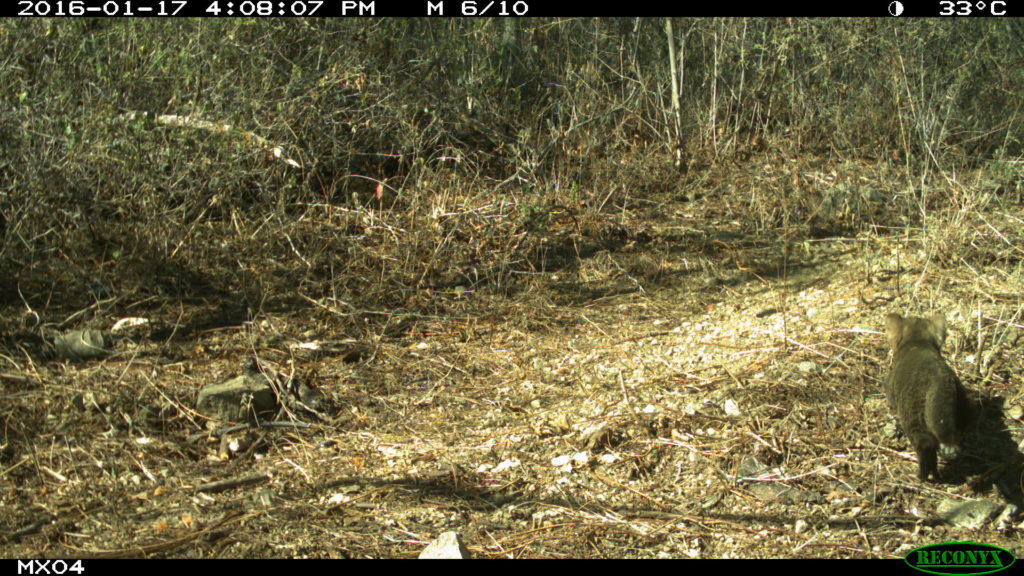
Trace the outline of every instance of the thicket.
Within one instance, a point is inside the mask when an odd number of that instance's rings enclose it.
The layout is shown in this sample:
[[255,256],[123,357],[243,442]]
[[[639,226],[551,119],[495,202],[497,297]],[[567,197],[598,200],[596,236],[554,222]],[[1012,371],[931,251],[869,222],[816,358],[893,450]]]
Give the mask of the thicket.
[[[171,300],[212,302],[229,316],[252,317],[262,310],[327,303],[341,311],[393,310],[438,311],[467,289],[505,293],[521,290],[531,272],[572,259],[579,240],[608,236],[637,205],[693,196],[706,169],[732,162],[750,173],[769,160],[786,170],[802,162],[888,164],[901,181],[884,201],[893,217],[919,218],[931,185],[957,171],[982,168],[1006,175],[1007,189],[1020,193],[1024,88],[1024,25],[1020,20],[578,19],[240,19],[162,20],[152,19],[0,20],[0,296],[6,305],[68,311],[106,300],[124,308]],[[804,188],[769,186],[747,192],[745,225],[752,232],[771,233],[786,222],[820,218],[819,226],[859,230],[868,225],[857,210],[820,213],[821,195],[798,198]],[[870,202],[851,188],[841,202]]]

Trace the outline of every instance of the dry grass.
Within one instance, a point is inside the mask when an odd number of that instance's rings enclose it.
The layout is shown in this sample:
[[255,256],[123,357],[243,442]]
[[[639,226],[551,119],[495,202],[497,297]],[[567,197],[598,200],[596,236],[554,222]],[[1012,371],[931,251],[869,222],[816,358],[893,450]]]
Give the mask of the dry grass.
[[[668,198],[600,223],[582,213],[546,221],[543,232],[522,226],[517,205],[467,193],[440,195],[429,211],[309,206],[271,236],[249,221],[222,238],[239,254],[262,251],[266,267],[248,272],[259,286],[275,286],[303,261],[321,267],[319,276],[307,275],[291,303],[252,309],[241,322],[225,318],[215,302],[156,300],[145,309],[158,328],[101,363],[65,364],[48,356],[36,330],[18,324],[19,309],[7,309],[4,333],[2,491],[5,556],[310,557],[413,557],[442,530],[457,529],[475,557],[895,557],[922,543],[976,539],[1020,551],[1020,533],[1013,525],[976,531],[944,525],[933,512],[940,499],[1020,501],[1019,411],[1021,314],[1017,203],[965,214],[936,208],[925,221],[925,232],[892,230],[779,244],[784,231],[756,236],[733,217],[745,193],[711,192],[692,202]],[[914,477],[913,453],[894,425],[879,387],[887,360],[879,325],[887,311],[917,312],[942,309],[950,320],[949,362],[989,405],[988,419],[960,459],[945,466],[947,484],[920,484]],[[297,424],[248,431],[240,453],[226,449],[217,427],[191,409],[199,387],[231,377],[247,356],[318,387],[329,399],[319,416],[296,414]],[[356,339],[361,353],[313,356],[295,351],[296,342]],[[74,319],[103,327],[132,306],[118,299],[99,302]],[[196,490],[204,482],[251,478],[257,482],[218,492]],[[362,290],[374,309],[331,295]],[[358,256],[325,265],[344,250]],[[307,246],[286,260],[286,246]]]

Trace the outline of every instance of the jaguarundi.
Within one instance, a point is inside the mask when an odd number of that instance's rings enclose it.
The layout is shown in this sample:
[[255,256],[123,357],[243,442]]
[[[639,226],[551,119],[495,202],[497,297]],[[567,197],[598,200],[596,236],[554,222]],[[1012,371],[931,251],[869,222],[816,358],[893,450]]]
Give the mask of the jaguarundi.
[[964,387],[940,353],[946,334],[946,321],[942,314],[934,314],[926,318],[904,317],[898,314],[889,314],[886,318],[886,334],[894,354],[890,373],[884,385],[890,407],[897,415],[903,431],[915,449],[918,460],[918,478],[927,481],[931,476],[938,480],[937,449],[941,449],[944,456],[953,456],[958,452],[960,439],[971,416],[971,407]]

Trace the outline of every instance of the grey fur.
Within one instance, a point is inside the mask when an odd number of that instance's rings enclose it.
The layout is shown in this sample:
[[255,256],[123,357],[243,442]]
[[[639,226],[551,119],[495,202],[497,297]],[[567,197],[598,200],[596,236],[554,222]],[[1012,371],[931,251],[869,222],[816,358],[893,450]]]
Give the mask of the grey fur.
[[941,447],[944,457],[957,454],[961,436],[966,428],[970,407],[965,390],[955,374],[942,357],[941,350],[946,334],[946,320],[940,313],[926,318],[904,318],[897,314],[889,314],[886,319],[886,333],[893,352],[893,364],[884,388],[890,407],[898,417],[904,432],[916,451],[919,464],[918,477],[923,481],[932,476],[938,479],[937,449]]

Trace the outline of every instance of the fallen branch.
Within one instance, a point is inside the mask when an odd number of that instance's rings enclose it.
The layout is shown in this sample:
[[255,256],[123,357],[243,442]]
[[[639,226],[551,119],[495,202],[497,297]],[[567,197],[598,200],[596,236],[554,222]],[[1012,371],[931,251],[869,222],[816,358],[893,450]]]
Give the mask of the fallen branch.
[[298,162],[284,155],[284,147],[273,143],[250,131],[240,129],[230,124],[224,123],[218,123],[186,116],[167,114],[153,116],[150,112],[128,112],[121,117],[129,121],[139,118],[151,118],[157,123],[163,125],[204,130],[224,134],[238,133],[246,143],[251,143],[267,151],[268,155],[289,165],[298,168],[302,167]]

